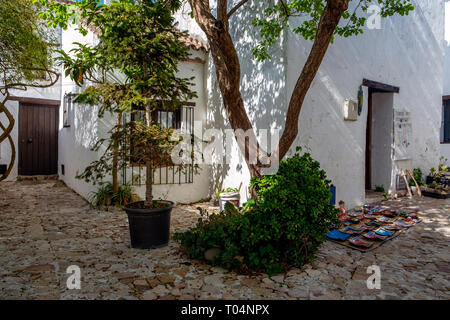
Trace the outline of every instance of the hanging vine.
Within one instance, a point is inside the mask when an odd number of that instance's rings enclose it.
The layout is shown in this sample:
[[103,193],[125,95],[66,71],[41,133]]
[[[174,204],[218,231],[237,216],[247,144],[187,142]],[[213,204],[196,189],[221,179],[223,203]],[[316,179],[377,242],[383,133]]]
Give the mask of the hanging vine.
[[30,87],[39,88],[51,87],[59,81],[59,74],[52,70],[53,62],[52,53],[58,44],[54,41],[54,34],[50,32],[45,23],[39,16],[41,5],[33,0],[9,0],[0,2],[0,46],[0,117],[4,114],[8,123],[3,123],[0,119],[0,147],[4,141],[8,141],[11,151],[11,155],[6,172],[0,175],[0,181],[5,180],[12,171],[16,157],[15,145],[11,135],[15,124],[15,120],[13,115],[6,105],[11,97],[11,90],[25,90]]

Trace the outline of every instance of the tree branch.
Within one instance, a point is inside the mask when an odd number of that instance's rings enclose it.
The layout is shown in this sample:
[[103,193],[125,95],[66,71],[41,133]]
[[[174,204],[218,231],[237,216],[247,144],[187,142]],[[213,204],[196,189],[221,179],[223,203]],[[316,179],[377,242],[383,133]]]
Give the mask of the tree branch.
[[0,89],[5,90],[21,87],[28,87],[43,88],[47,88],[53,86],[59,79],[59,73],[56,72],[51,70],[46,69],[34,68],[28,68],[28,70],[35,71],[43,71],[47,73],[50,77],[50,80],[48,80],[48,83],[44,84],[35,83],[29,82],[31,83],[23,83],[19,82],[15,83],[6,83],[6,78],[5,78],[3,86],[0,86]]
[[310,53],[296,84],[289,103],[286,119],[286,123],[284,131],[280,139],[279,145],[274,154],[280,160],[285,156],[298,134],[298,122],[300,113],[304,99],[319,68],[327,50],[335,30],[343,14],[348,8],[349,0],[328,0],[325,8],[319,23],[315,39]]
[[227,17],[228,19],[241,7],[246,3],[249,1],[247,0],[241,0],[239,3],[228,12]]
[[228,1],[226,0],[218,0],[217,11],[217,19],[223,23],[224,25],[225,30],[229,30],[228,18],[227,13]]
[[[7,169],[5,173],[0,176],[0,181],[2,181],[6,179],[9,175],[11,172],[15,162],[16,156],[16,151],[15,147],[14,142],[10,134],[8,134],[7,137],[8,141],[10,145],[11,152],[10,161]],[[0,129],[1,129],[5,132],[7,130],[1,122],[0,123]]]

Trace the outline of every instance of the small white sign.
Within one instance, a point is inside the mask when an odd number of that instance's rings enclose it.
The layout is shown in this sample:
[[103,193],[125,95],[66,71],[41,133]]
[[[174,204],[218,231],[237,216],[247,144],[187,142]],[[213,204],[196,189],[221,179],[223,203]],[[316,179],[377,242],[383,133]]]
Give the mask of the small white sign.
[[356,121],[358,118],[358,102],[354,100],[349,99],[345,99],[344,106],[344,120],[351,121]]

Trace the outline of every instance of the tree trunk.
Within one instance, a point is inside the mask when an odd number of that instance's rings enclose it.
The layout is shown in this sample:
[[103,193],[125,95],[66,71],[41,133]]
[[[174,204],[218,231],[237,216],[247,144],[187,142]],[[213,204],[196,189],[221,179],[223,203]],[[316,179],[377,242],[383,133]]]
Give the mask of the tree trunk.
[[[10,145],[11,151],[11,155],[9,164],[7,169],[5,173],[0,176],[0,181],[2,181],[6,179],[10,174],[14,166],[15,161],[16,157],[16,151],[13,139],[12,140],[11,135],[8,135],[7,138]],[[4,132],[6,131],[6,127],[4,127],[2,123],[0,123],[0,127]]]
[[[144,203],[146,208],[151,208],[153,205],[153,194],[152,190],[153,184],[153,164],[151,161],[147,161],[149,162],[146,162],[146,187],[145,198]],[[150,107],[148,104],[145,111],[146,115],[146,123],[149,127],[150,126],[152,122],[151,111]]]
[[[259,150],[259,145],[251,123],[248,117],[240,91],[240,66],[239,59],[234,44],[228,31],[228,20],[227,16],[223,11],[223,3],[220,7],[220,16],[222,20],[216,20],[212,14],[211,14],[208,1],[200,0],[191,0],[190,4],[197,22],[207,36],[215,66],[216,74],[221,92],[225,108],[231,127],[235,130],[235,134],[240,150],[244,157],[252,177],[261,177],[260,168],[257,163],[253,163],[251,155],[258,154]],[[244,132],[248,130],[249,135],[249,140],[237,139],[236,132],[237,129],[242,129]]]
[[[251,123],[246,112],[240,90],[240,68],[239,59],[234,44],[228,31],[228,19],[232,14],[224,15],[223,11],[227,0],[219,0],[218,20],[212,15],[209,5],[209,0],[189,0],[196,21],[208,38],[215,67],[218,81],[227,115],[233,130],[241,129],[245,131],[250,130],[250,138],[248,143],[238,143],[242,154],[243,154],[252,177],[261,177],[260,149]],[[343,13],[348,7],[349,0],[329,0],[319,22],[315,40],[309,56],[298,79],[289,103],[286,119],[286,126],[278,146],[271,155],[276,159],[281,160],[290,148],[298,134],[298,121],[303,101],[318,70],[325,54],[337,25]],[[250,152],[256,152],[258,160],[256,164],[250,162],[249,156]]]
[[0,176],[0,181],[5,180],[10,174],[14,166],[16,155],[16,151],[15,147],[14,142],[11,136],[11,133],[14,127],[15,121],[12,115],[9,111],[6,106],[6,102],[7,102],[10,96],[9,92],[6,92],[3,101],[0,102],[0,114],[5,113],[6,116],[10,124],[6,127],[0,122],[0,128],[3,132],[0,136],[0,147],[2,142],[7,139],[10,145],[11,151],[11,155],[9,164],[7,169],[5,173]]
[[311,50],[307,60],[297,81],[290,100],[286,118],[285,128],[281,137],[278,148],[275,152],[278,152],[277,156],[280,160],[286,155],[298,134],[298,122],[301,109],[306,95],[322,62],[336,28],[340,20],[342,15],[348,7],[349,0],[329,0],[320,19],[315,39]]
[[151,208],[153,204],[153,194],[152,190],[153,184],[153,165],[151,161],[150,161],[146,163],[146,179],[145,206],[147,208]]
[[[119,190],[118,167],[119,150],[119,146],[117,143],[113,148],[112,170],[112,178],[113,190],[114,194],[117,194]],[[120,126],[122,119],[122,113],[119,113],[117,117],[117,123],[116,121],[117,126]],[[118,127],[117,132],[119,129]]]

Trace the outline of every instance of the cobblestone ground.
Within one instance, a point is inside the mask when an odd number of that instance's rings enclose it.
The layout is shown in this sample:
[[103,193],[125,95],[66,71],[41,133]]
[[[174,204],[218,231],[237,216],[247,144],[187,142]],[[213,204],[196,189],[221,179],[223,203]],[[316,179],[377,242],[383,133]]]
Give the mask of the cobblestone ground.
[[[179,245],[172,240],[168,247],[155,250],[131,250],[126,215],[120,210],[105,211],[91,210],[86,202],[60,182],[51,181],[0,183],[0,299],[7,299],[450,299],[450,285],[449,222],[450,200],[437,200],[425,197],[420,200],[400,200],[383,202],[383,206],[417,210],[424,221],[373,252],[362,253],[328,241],[322,246],[315,261],[301,270],[294,269],[285,274],[269,278],[265,275],[253,276],[243,276],[187,259],[179,250]],[[181,231],[196,223],[198,216],[194,205],[177,206],[172,213],[172,231]],[[369,290],[366,285],[367,267],[375,264],[381,267],[381,290]],[[66,268],[70,265],[78,265],[82,272],[81,290],[68,290]]]

